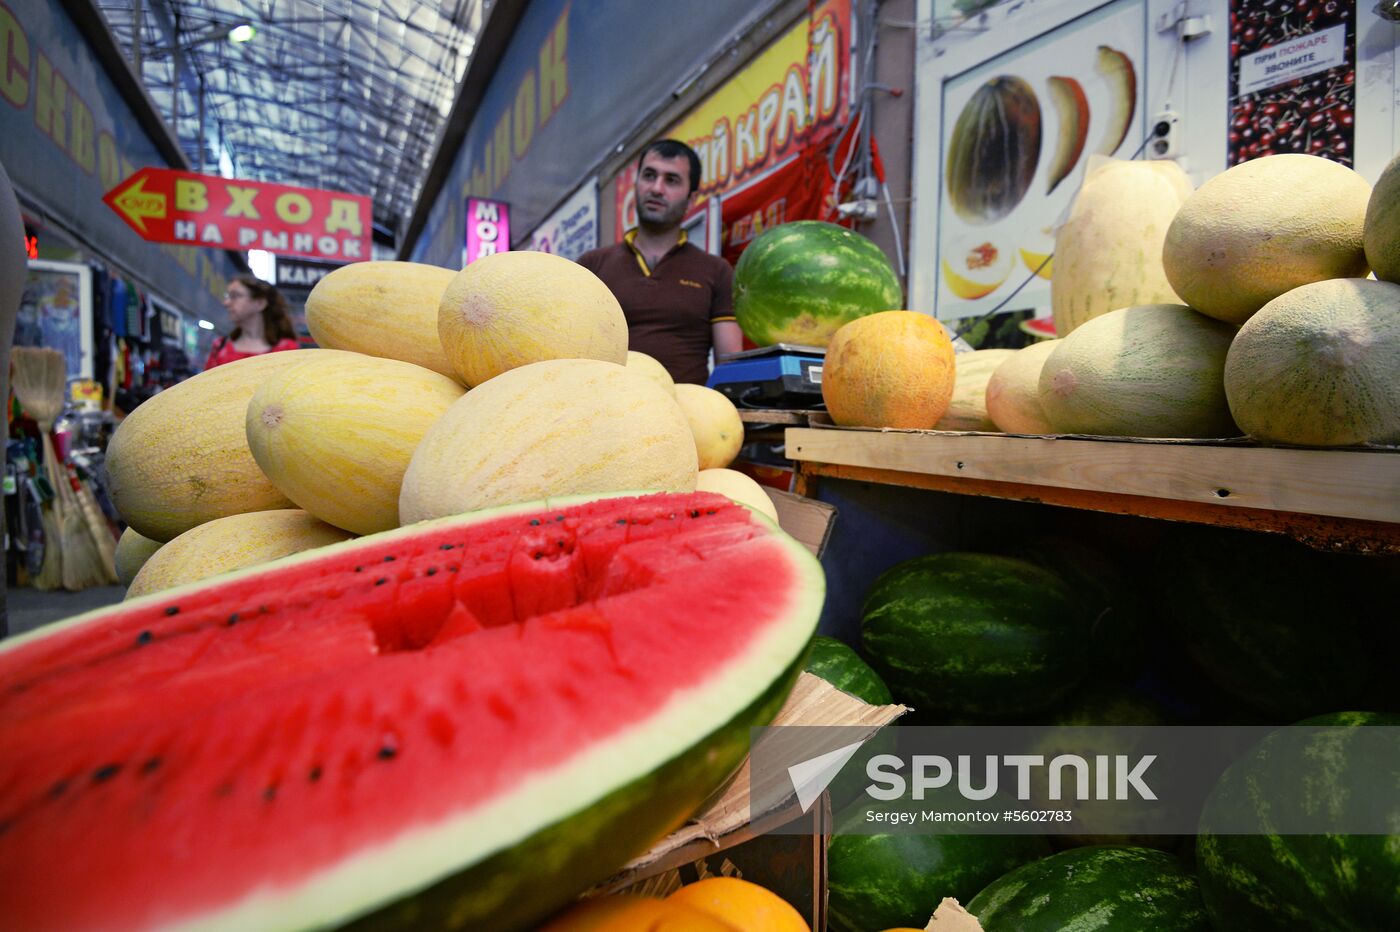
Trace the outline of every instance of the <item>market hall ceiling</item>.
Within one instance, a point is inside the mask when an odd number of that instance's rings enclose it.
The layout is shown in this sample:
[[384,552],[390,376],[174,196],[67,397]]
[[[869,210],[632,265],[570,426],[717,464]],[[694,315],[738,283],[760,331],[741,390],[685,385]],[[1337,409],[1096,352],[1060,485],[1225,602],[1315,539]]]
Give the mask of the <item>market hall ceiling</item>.
[[[373,199],[375,226],[392,236],[411,212],[483,19],[483,0],[381,0],[95,0],[128,61],[135,62],[156,108],[175,133],[193,171],[220,174],[220,151],[227,151],[236,177],[367,195]],[[229,31],[246,23],[256,34],[246,42],[230,41]],[[139,20],[140,52],[132,47]]]

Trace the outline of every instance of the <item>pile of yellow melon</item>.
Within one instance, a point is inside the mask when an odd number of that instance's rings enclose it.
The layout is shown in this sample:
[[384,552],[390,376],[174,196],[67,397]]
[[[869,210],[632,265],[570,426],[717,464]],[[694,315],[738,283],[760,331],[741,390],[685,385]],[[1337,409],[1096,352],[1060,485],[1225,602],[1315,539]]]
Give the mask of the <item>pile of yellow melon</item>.
[[828,351],[822,391],[834,422],[854,426],[1154,437],[1217,438],[1245,434],[1265,442],[1313,446],[1400,443],[1400,157],[1387,166],[1374,189],[1352,169],[1313,155],[1277,155],[1244,162],[1193,191],[1178,168],[1107,161],[1092,166],[1058,237],[1051,296],[1060,337],[1018,350],[983,350],[955,355],[945,339],[892,311],[853,322],[836,334]]
[[771,500],[754,481],[727,468],[742,444],[743,426],[734,405],[721,393],[696,385],[675,385],[659,362],[627,349],[628,329],[616,299],[595,275],[570,261],[543,253],[515,252],[485,258],[457,272],[409,262],[366,262],[339,268],[320,281],[307,300],[307,325],[321,348],[255,356],[203,372],[146,401],[122,422],[108,446],[107,463],[114,503],[129,527],[118,546],[118,570],[131,595],[148,593],[325,544],[446,515],[557,496],[631,490],[689,491],[707,487],[775,516]]

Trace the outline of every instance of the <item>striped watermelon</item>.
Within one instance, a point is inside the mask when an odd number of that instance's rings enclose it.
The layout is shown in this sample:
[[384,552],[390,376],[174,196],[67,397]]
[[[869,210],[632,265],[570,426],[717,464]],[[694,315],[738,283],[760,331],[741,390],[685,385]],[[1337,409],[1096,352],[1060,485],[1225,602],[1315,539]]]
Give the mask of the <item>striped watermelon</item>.
[[[1051,853],[1045,837],[1029,835],[845,834],[837,830],[828,847],[828,928],[834,932],[867,932],[901,926],[921,928],[944,897],[954,897],[964,903],[994,879],[1023,864]],[[863,807],[844,817],[863,817]]]
[[[1345,807],[1354,797],[1346,790],[1359,771],[1375,780],[1374,762],[1347,760],[1345,743],[1321,732],[1310,740],[1306,766],[1298,766],[1298,754],[1290,753],[1285,761],[1270,757],[1274,738],[1268,738],[1225,773],[1205,807],[1197,840],[1197,861],[1203,897],[1219,929],[1286,929],[1291,931],[1365,932],[1400,927],[1400,834],[1348,835],[1270,835],[1269,803],[1314,812],[1319,807]],[[1353,712],[1314,717],[1299,724],[1349,726],[1400,725],[1400,715]],[[1224,812],[1248,811],[1257,820],[1258,834],[1216,834],[1211,831]],[[1384,822],[1394,829],[1400,825],[1399,795]],[[1400,785],[1400,772],[1388,775],[1392,785]]]
[[813,637],[806,667],[806,671],[821,678],[837,688],[872,705],[885,705],[894,702],[889,689],[879,676],[849,645],[835,638],[820,635]]
[[1171,855],[1154,849],[1125,846],[1096,846],[1072,849],[1022,866],[994,881],[974,897],[967,907],[987,932],[1211,932],[1197,880]]
[[873,666],[884,677],[896,699],[922,710],[975,715],[1015,715],[1045,708],[1064,696],[1082,679],[1089,665],[1090,624],[1080,602],[1059,575],[1021,560],[990,554],[952,552],[932,554],[899,564],[878,578],[867,596],[862,618],[862,645]]
[[769,228],[746,247],[735,268],[733,294],[736,318],[743,332],[758,346],[785,343],[825,347],[842,324],[875,312],[902,308],[903,298],[900,282],[883,251],[869,239],[843,227],[819,221],[796,221]]

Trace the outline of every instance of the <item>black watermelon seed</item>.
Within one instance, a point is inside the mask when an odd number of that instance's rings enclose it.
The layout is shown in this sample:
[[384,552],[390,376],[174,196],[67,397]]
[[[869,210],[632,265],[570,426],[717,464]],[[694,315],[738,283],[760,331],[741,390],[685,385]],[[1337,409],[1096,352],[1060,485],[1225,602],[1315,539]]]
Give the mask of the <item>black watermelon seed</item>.
[[434,576],[439,570],[435,567],[430,567],[425,571],[425,575],[430,576]]
[[162,765],[162,759],[159,757],[151,757],[144,762],[140,769],[140,774],[145,775],[150,774]]
[[539,526],[541,523],[539,519],[530,519],[530,526]]
[[355,566],[353,571],[356,573],[359,573],[363,571],[363,567],[361,566]]
[[619,525],[624,525],[628,524],[628,519],[622,518],[624,519],[617,519],[615,523]]
[[150,643],[153,639],[152,633],[148,630],[144,630],[137,635],[136,642],[138,646]]
[[103,782],[115,776],[121,770],[121,765],[116,763],[112,763],[98,768],[93,774],[93,782]]
[[258,610],[259,614],[269,614],[271,610],[266,604],[258,606]]
[[560,539],[556,541],[558,547],[563,548],[566,543],[564,539]]
[[698,509],[695,509],[690,512],[690,518],[697,518],[701,515]]
[[454,549],[454,545],[450,544],[440,544],[440,550],[447,551]]
[[455,573],[459,571],[459,566],[453,565],[448,567],[449,572]]
[[383,562],[394,562],[396,558],[394,555],[387,555],[383,558]]
[[321,779],[323,772],[321,766],[317,765],[311,768],[308,775],[309,782],[315,783]]
[[710,509],[706,511],[707,516],[708,515],[713,515],[717,513],[714,509]]
[[236,624],[239,620],[239,614],[236,612],[231,614],[228,618],[226,622],[228,626],[232,626]]
[[533,560],[538,560],[542,558],[543,554],[541,552],[537,552],[533,554]]
[[564,514],[559,514],[561,515],[556,516],[555,521],[558,522],[562,522],[565,518]]
[[275,799],[278,789],[276,785],[272,785],[265,788],[262,795],[264,800],[270,802]]
[[378,758],[381,760],[389,760],[394,758],[397,756],[398,750],[394,747],[385,745],[378,750]]
[[222,797],[226,797],[231,795],[233,791],[233,783],[225,781],[216,788],[216,795]]
[[382,585],[388,582],[388,577],[380,577],[375,581],[374,585],[377,586]]
[[52,784],[48,792],[49,799],[56,799],[62,796],[66,791],[68,787],[68,781],[61,779]]
[[164,612],[165,616],[172,616],[178,614],[180,610],[178,606],[172,606],[165,607]]

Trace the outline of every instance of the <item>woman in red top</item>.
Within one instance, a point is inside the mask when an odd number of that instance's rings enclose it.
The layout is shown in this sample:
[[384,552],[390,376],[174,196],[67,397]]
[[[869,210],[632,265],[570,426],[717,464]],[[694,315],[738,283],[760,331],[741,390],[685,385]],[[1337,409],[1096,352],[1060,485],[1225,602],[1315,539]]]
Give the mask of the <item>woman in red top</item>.
[[268,352],[299,349],[299,344],[288,315],[286,300],[275,287],[249,273],[231,278],[225,293],[223,304],[234,326],[231,334],[216,341],[205,364],[205,369]]

